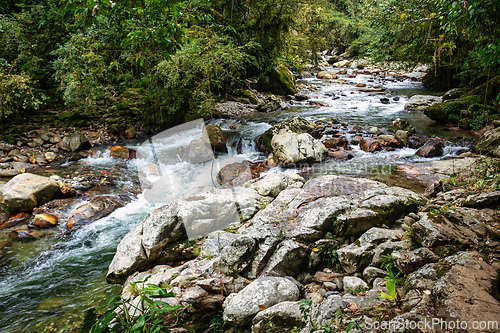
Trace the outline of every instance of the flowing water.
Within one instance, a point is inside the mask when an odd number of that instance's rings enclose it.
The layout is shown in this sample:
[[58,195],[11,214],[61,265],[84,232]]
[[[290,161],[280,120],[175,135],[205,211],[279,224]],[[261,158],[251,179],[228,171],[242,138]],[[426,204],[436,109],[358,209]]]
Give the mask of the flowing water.
[[[40,240],[13,244],[3,261],[0,270],[0,332],[71,332],[81,325],[85,311],[100,304],[120,291],[119,286],[108,285],[105,281],[107,269],[121,238],[153,209],[163,203],[147,200],[142,192],[130,202],[103,219],[84,226],[74,232],[67,233],[63,223],[46,237]],[[238,157],[234,147],[229,149],[229,153],[219,156],[214,166],[209,162],[196,165],[169,160],[168,153],[200,136],[197,129],[185,131],[178,135],[155,140],[154,154],[143,149],[149,145],[144,143],[140,148],[142,158],[128,162],[112,159],[104,149],[99,155],[47,172],[68,176],[90,171],[106,173],[112,171],[119,175],[114,185],[104,190],[109,193],[122,193],[138,186],[140,180],[154,181],[158,174],[174,179],[166,188],[172,194],[187,189],[195,184],[211,186],[217,170],[237,157],[252,160],[262,159],[266,156],[256,150],[252,140],[276,123],[299,115],[311,121],[336,117],[342,122],[367,128],[376,126],[385,132],[391,121],[396,118],[406,119],[417,129],[417,133],[428,136],[437,135],[449,139],[467,138],[469,132],[462,132],[436,125],[421,113],[405,111],[403,107],[409,95],[427,93],[419,83],[409,81],[399,82],[382,82],[391,91],[383,96],[356,91],[355,83],[372,83],[373,78],[367,75],[359,75],[355,78],[345,79],[344,83],[306,79],[303,83],[316,85],[318,90],[305,92],[311,97],[310,101],[321,102],[325,107],[312,106],[307,102],[298,102],[288,110],[266,114],[254,114],[233,120],[215,120],[230,136],[234,143],[240,138],[246,139],[242,152]],[[394,151],[383,151],[370,154],[355,148],[353,160],[340,162],[331,160],[313,166],[312,176],[320,174],[342,174],[374,178],[390,183],[409,185],[395,174],[393,167],[399,164],[423,160],[415,155],[415,150],[407,148]],[[458,144],[447,146],[444,157],[454,156],[462,146],[458,140]],[[70,204],[61,211],[62,216],[67,216],[71,210],[85,202],[81,200]],[[160,166],[159,170],[140,176],[148,165],[154,163]],[[391,104],[381,104],[380,97],[390,97]],[[346,127],[346,137],[352,136]],[[0,241],[7,236],[2,231]]]

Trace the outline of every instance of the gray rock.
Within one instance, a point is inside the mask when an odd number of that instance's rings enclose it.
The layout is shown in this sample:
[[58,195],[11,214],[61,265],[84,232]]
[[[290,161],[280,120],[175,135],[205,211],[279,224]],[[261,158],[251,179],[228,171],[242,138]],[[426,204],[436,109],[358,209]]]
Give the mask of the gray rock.
[[252,184],[255,190],[261,195],[266,196],[270,196],[275,198],[279,193],[287,187],[287,183],[282,175],[275,173],[270,173],[260,180]]
[[307,323],[304,318],[300,310],[300,302],[290,302],[288,301],[277,304],[262,311],[257,314],[252,321],[252,333],[266,333],[271,331],[274,333],[287,333],[305,327]]
[[[422,216],[420,220],[413,225],[413,231],[412,235],[415,241],[425,247],[429,247],[430,248],[441,245],[456,245],[461,246],[471,244],[471,240],[477,239],[477,237],[471,230],[459,229],[456,225],[452,223],[444,216],[434,216],[432,220],[428,214]],[[466,235],[462,234],[466,231]]]
[[251,283],[238,293],[229,295],[223,303],[223,320],[229,324],[235,326],[242,326],[250,324],[254,316],[261,311],[260,306],[267,308],[286,301],[297,301],[300,296],[300,290],[294,282],[286,278],[278,277],[264,277],[256,280]]
[[79,131],[69,138],[69,147],[71,151],[75,151],[86,150],[91,148],[91,145],[87,137],[81,133]]
[[405,274],[415,271],[421,267],[428,263],[439,261],[439,257],[430,250],[424,247],[412,251],[406,250],[397,251],[392,253],[392,259],[396,268],[400,271]]
[[369,289],[369,288],[366,282],[361,279],[357,277],[351,276],[345,276],[343,280],[344,290],[344,291],[352,293],[356,293],[362,290],[365,291]]
[[382,278],[388,276],[388,272],[379,268],[378,268],[370,266],[363,271],[363,278],[367,283],[371,285],[376,278]]
[[389,128],[390,131],[394,133],[398,133],[396,132],[400,130],[402,131],[405,131],[409,133],[415,133],[415,128],[408,123],[408,121],[397,118],[391,124]]
[[82,205],[77,208],[70,213],[67,223],[67,227],[73,229],[82,225],[94,222],[108,215],[118,208],[124,206],[124,200],[117,196],[107,195],[93,198],[90,202]]
[[353,274],[356,272],[360,272],[369,265],[372,259],[374,252],[374,244],[368,244],[361,246],[355,243],[351,244],[341,248],[337,250],[338,260],[343,270],[348,274]]
[[404,107],[406,110],[413,111],[424,111],[429,107],[435,104],[442,102],[442,98],[437,96],[427,95],[413,95],[408,101],[405,105]]
[[297,134],[284,128],[272,137],[271,144],[274,160],[288,166],[296,163],[314,161],[318,162],[323,160],[327,156],[328,151],[321,141],[306,133]]
[[292,240],[285,240],[277,246],[275,251],[270,258],[262,273],[263,275],[278,276],[297,276],[301,271],[301,270],[307,266],[308,256],[310,252],[309,248]]
[[500,127],[496,127],[485,132],[480,139],[477,145],[479,151],[496,157],[500,157]]
[[494,192],[480,193],[475,194],[467,197],[463,203],[462,201],[462,206],[469,207],[477,208],[490,207],[497,207],[500,203],[500,191],[492,191]]
[[395,251],[409,248],[409,243],[406,241],[399,241],[395,242],[386,242],[377,246],[377,247],[374,252],[373,258],[371,264],[373,266],[380,267],[380,265],[384,262],[385,258],[385,256],[390,255]]
[[18,175],[13,178],[2,187],[0,191],[0,196],[2,200],[7,206],[11,212],[26,211],[31,211],[34,207],[42,205],[50,200],[59,188],[56,182],[49,178],[28,173]]

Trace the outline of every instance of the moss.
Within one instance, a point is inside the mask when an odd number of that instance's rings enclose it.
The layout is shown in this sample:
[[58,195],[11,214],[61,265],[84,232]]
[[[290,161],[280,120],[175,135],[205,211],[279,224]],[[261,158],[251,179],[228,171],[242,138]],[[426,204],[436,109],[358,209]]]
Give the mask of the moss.
[[484,98],[486,98],[486,103],[490,102],[497,97],[500,93],[500,75],[491,79],[487,82],[473,89],[463,96],[470,96],[477,95],[482,97],[482,102],[484,102]]
[[295,84],[295,80],[293,75],[288,68],[283,65],[278,66],[278,67],[270,69],[270,70],[258,79],[257,85],[258,89],[262,91],[268,91],[280,95],[293,95],[297,93],[297,88]]
[[431,106],[424,112],[427,117],[436,121],[446,123],[453,123],[457,124],[460,119],[461,119],[460,114],[462,110],[468,110],[469,106],[473,104],[480,103],[482,99],[478,96],[474,95],[475,96],[467,96],[459,99],[447,101],[443,103],[439,103]]

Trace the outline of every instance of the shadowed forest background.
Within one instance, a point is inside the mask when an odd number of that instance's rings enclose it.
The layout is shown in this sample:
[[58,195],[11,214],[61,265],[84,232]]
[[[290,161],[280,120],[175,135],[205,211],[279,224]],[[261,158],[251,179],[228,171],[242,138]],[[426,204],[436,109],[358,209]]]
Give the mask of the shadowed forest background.
[[[3,139],[8,141],[17,134],[5,124],[17,120],[35,117],[43,120],[44,110],[52,108],[75,108],[73,114],[63,116],[75,120],[71,125],[84,127],[85,119],[106,116],[136,116],[143,123],[162,128],[200,117],[209,117],[216,102],[245,96],[246,79],[258,77],[282,64],[294,71],[302,70],[306,63],[317,63],[319,52],[357,57],[368,57],[375,61],[401,61],[410,66],[419,63],[430,64],[430,70],[424,81],[425,86],[443,90],[459,86],[471,89],[500,74],[500,2],[488,0],[467,1],[431,0],[346,0],[334,1],[320,0],[298,1],[293,0],[249,1],[242,0],[186,1],[158,0],[24,0],[20,1],[0,0],[0,117]],[[124,93],[135,94],[135,105],[121,105],[116,99]],[[116,131],[121,131],[118,123],[109,125]],[[55,119],[63,125],[67,119]]]

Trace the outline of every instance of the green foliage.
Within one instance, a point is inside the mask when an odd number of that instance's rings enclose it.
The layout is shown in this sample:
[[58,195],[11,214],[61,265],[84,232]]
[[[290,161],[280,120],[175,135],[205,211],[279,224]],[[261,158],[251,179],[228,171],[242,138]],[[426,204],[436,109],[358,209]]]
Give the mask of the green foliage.
[[245,67],[252,59],[246,52],[251,45],[236,47],[228,37],[221,37],[214,34],[208,34],[198,38],[195,42],[187,44],[169,59],[160,62],[156,68],[155,84],[159,88],[152,97],[154,111],[151,116],[154,123],[171,123],[179,114],[183,114],[183,121],[210,116],[217,100],[226,99],[229,94],[241,88],[245,72]]
[[5,213],[10,214],[9,210],[6,204],[5,203],[1,203],[0,201],[0,210],[3,210]]
[[138,291],[139,298],[138,302],[130,298],[124,300],[119,296],[114,297],[108,301],[107,305],[87,314],[82,333],[94,333],[111,332],[130,333],[149,332],[147,333],[159,332],[165,329],[181,326],[190,332],[195,332],[195,330],[184,325],[177,325],[178,310],[184,307],[181,305],[172,306],[164,300],[176,296],[164,288],[159,287],[153,284],[147,284],[148,277],[145,280],[135,283]]
[[387,299],[399,302],[399,296],[396,287],[397,283],[396,279],[399,274],[394,275],[391,269],[388,269],[389,276],[385,278],[386,280],[385,284],[389,292],[389,294],[382,292],[380,293],[379,298],[383,299]]
[[444,185],[446,190],[461,188],[471,191],[481,191],[479,192],[496,190],[500,189],[500,162],[495,159],[483,156],[472,164],[469,168],[462,170],[458,173],[450,176]]

